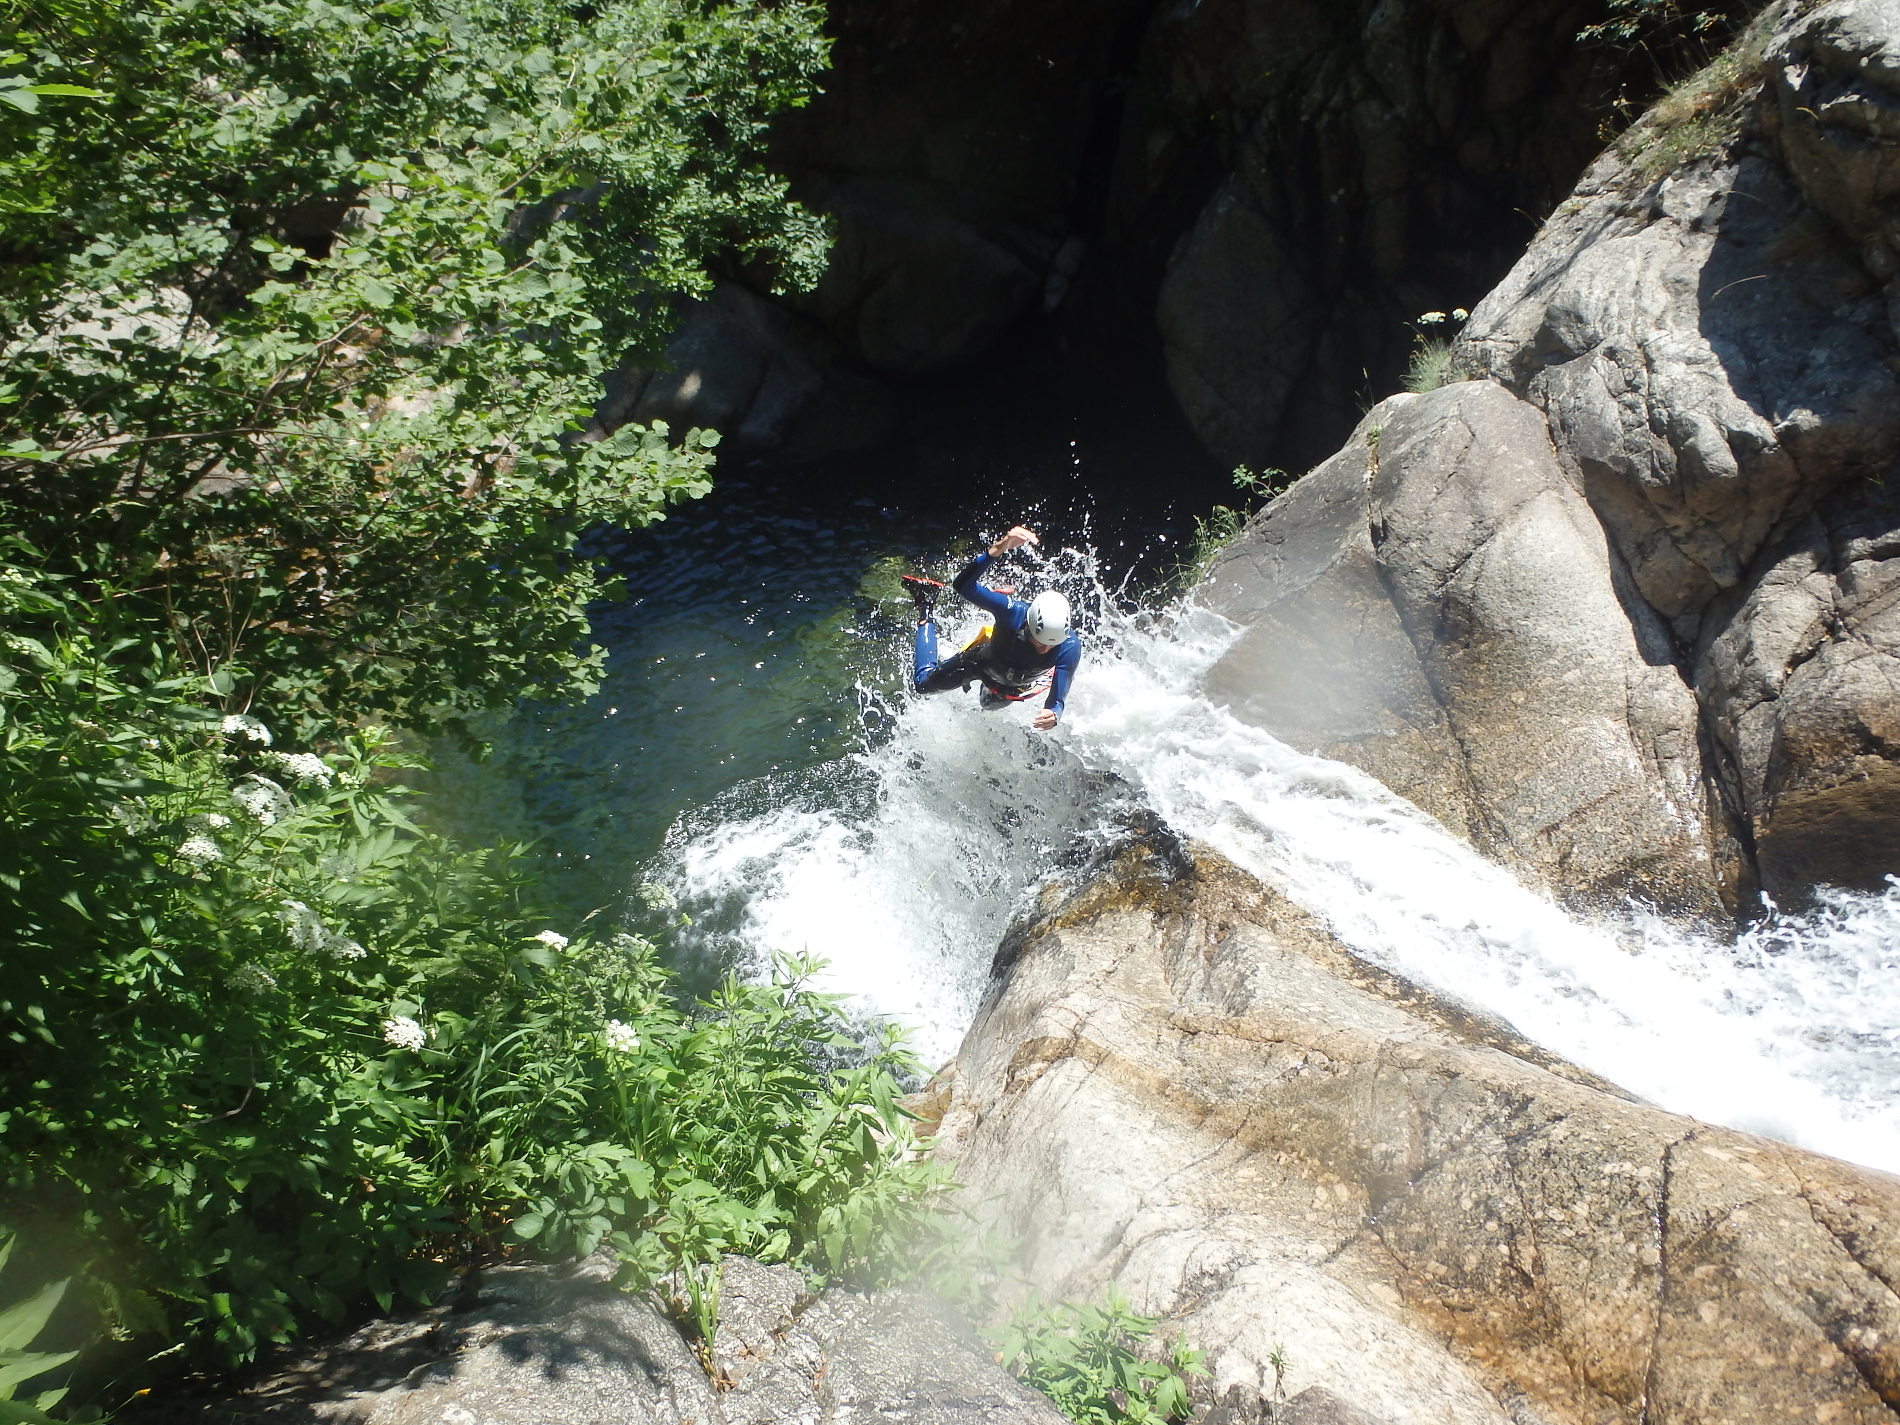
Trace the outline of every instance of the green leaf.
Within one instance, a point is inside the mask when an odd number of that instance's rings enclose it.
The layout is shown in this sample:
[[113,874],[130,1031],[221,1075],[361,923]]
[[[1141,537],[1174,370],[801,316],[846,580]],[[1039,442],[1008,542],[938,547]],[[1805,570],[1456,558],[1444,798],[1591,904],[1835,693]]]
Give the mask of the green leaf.
[[63,1296],[67,1285],[64,1280],[47,1285],[29,1299],[0,1310],[0,1351],[20,1351],[28,1348],[40,1332]]
[[[34,1407],[18,1401],[0,1400],[0,1425],[65,1425],[53,1417]],[[0,93],[0,100],[7,97],[4,93]]]
[[23,1352],[0,1349],[0,1400],[7,1399],[20,1384],[77,1357],[78,1351],[56,1352]]
[[535,1212],[524,1212],[516,1217],[510,1225],[513,1232],[520,1240],[529,1241],[540,1235],[546,1225],[546,1219],[543,1214]]

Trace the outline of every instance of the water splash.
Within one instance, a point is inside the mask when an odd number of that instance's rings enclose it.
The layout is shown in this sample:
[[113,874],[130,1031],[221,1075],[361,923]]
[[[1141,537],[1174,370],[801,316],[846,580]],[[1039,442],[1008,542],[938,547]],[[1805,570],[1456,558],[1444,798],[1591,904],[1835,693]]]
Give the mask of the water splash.
[[[857,996],[867,1012],[896,1019],[926,1063],[943,1063],[953,1055],[987,988],[990,954],[1027,889],[1099,831],[1116,793],[1113,780],[1091,773],[1066,740],[1036,733],[1027,726],[1037,703],[979,712],[973,692],[893,698],[860,684],[867,738],[862,749],[810,774],[751,783],[676,828],[651,875],[667,888],[693,922],[678,946],[686,957],[761,967],[771,951],[811,952],[828,962],[817,987]],[[1091,555],[1073,551],[1029,561],[1024,587],[1061,586],[1081,609],[1101,611],[1119,598],[1099,583]],[[940,609],[942,643],[954,648],[982,625],[974,610]],[[909,640],[893,640],[885,684],[908,668]]]
[[1070,554],[1037,568],[1098,620],[1062,729],[1051,738],[1027,730],[1028,707],[979,714],[970,697],[864,698],[871,735],[861,750],[794,786],[756,783],[677,829],[657,871],[695,918],[699,953],[758,961],[770,950],[809,950],[830,960],[824,987],[857,995],[867,1010],[899,1020],[927,1061],[949,1058],[987,988],[989,958],[1008,919],[1054,861],[1095,836],[1128,788],[1179,832],[1205,842],[1315,914],[1364,958],[1511,1022],[1526,1037],[1665,1107],[1877,1166],[1900,1169],[1900,974],[1900,885],[1878,895],[1829,894],[1810,915],[1773,917],[1735,946],[1708,942],[1634,910],[1621,924],[1583,925],[1355,768],[1299,753],[1209,702],[1201,679],[1239,630],[1194,607],[1157,616],[1129,609],[1121,591],[1101,588],[1088,556]]

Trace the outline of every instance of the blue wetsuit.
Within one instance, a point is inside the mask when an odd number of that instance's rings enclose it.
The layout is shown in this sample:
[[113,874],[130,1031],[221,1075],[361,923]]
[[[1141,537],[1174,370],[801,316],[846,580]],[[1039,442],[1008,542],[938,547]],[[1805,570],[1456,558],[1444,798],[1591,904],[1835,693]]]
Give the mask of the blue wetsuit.
[[989,639],[940,661],[934,620],[927,620],[917,628],[914,653],[914,687],[922,693],[938,692],[982,681],[986,708],[1019,698],[1047,672],[1051,679],[1045,707],[1059,716],[1063,710],[1069,686],[1081,656],[1080,638],[1070,629],[1062,642],[1042,653],[1033,647],[1025,631],[1028,605],[979,583],[981,574],[995,562],[986,550],[979,552],[954,579],[951,586],[968,601],[992,616],[994,623]]

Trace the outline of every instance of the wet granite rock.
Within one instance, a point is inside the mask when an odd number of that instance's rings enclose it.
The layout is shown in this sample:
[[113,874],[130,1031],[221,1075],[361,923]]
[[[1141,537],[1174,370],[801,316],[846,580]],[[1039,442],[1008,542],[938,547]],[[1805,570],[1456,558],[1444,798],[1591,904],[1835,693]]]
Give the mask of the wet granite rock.
[[1301,481],[1212,564],[1199,596],[1245,630],[1206,677],[1208,695],[1301,749],[1348,761],[1370,772],[1527,878],[1582,906],[1616,906],[1632,895],[1704,918],[1720,917],[1735,895],[1701,782],[1699,708],[1671,662],[1666,628],[1621,586],[1616,560],[1588,503],[1567,479],[1540,411],[1491,381],[1471,381],[1381,403],[1340,454]]
[[[999,1228],[1024,1234],[1026,1275],[1045,1293],[1090,1296],[1112,1281],[1207,1352],[1229,1420],[1276,1399],[1274,1357],[1296,1402],[1315,1386],[1371,1417],[1452,1425],[1755,1425],[1770,1420],[1886,1425],[1900,1406],[1900,1179],[1655,1109],[1444,998],[1356,959],[1308,914],[1210,854],[1196,850],[1186,870],[1166,849],[1135,844],[1099,877],[1045,890],[1008,976],[985,1005],[952,1071],[938,1149]],[[1356,1417],[1316,1398],[1313,1419]]]

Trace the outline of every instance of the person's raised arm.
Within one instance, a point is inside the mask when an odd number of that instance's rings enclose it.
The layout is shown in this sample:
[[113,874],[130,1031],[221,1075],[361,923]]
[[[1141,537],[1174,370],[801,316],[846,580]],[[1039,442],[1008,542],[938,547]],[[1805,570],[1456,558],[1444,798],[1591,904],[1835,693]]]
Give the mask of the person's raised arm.
[[989,552],[991,558],[999,558],[1011,550],[1024,545],[1039,546],[1039,539],[1031,530],[1021,526],[1014,526],[990,545]]
[[1009,609],[1009,598],[980,583],[980,576],[995,561],[1011,550],[1024,545],[1036,545],[1040,542],[1033,532],[1022,526],[1015,526],[991,543],[987,550],[978,553],[952,581],[952,586],[958,594],[996,619],[1003,617]]

